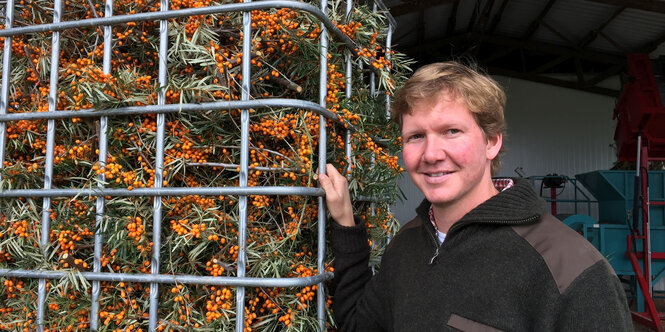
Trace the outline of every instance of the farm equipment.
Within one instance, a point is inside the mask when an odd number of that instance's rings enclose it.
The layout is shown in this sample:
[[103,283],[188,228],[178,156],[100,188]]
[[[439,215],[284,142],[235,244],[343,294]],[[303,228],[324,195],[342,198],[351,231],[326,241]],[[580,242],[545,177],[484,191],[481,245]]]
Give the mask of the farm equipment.
[[650,163],[665,161],[665,106],[662,101],[665,94],[664,61],[651,63],[646,54],[628,55],[629,76],[614,113],[617,123],[615,138],[619,162],[635,163],[635,170],[601,170],[576,175],[576,179],[598,200],[598,221],[583,215],[573,215],[563,219],[565,223],[587,238],[609,261],[618,275],[629,277],[638,309],[632,313],[633,320],[658,331],[663,331],[661,320],[665,315],[658,312],[654,304],[653,284],[665,275],[665,170],[649,170]]

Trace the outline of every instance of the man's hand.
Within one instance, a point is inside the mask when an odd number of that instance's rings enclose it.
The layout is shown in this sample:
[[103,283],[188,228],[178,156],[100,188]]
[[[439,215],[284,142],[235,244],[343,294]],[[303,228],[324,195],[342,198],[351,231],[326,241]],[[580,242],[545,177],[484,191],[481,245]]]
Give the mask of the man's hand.
[[338,172],[336,168],[331,164],[326,164],[326,174],[319,174],[319,181],[322,188],[326,194],[326,203],[329,211],[333,219],[342,226],[351,227],[355,226],[355,224],[348,186],[346,178]]

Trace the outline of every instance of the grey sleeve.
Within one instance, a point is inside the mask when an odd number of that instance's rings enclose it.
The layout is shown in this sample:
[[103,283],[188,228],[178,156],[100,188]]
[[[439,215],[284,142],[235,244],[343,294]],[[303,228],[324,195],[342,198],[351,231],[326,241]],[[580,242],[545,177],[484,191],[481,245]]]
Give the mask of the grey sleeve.
[[339,331],[387,331],[385,308],[387,307],[385,299],[385,292],[381,283],[382,278],[378,275],[373,277],[368,266],[369,258],[369,249],[367,233],[364,223],[360,222],[354,227],[345,227],[332,223],[331,241],[334,257],[334,277],[331,292],[333,296],[333,311]]
[[562,295],[557,322],[557,331],[633,331],[634,329],[624,290],[620,281],[607,261],[601,260],[584,271],[568,288]]

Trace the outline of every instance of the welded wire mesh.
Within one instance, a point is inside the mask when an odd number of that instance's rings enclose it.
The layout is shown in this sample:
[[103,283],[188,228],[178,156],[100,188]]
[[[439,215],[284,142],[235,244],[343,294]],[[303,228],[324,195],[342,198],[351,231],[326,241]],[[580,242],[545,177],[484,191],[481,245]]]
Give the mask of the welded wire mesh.
[[[333,120],[345,129],[344,143],[349,172],[353,154],[350,134],[354,126],[327,109],[328,35],[347,45],[346,96],[351,98],[355,45],[327,16],[328,3],[322,1],[319,8],[300,2],[270,0],[175,10],[169,10],[168,0],[160,0],[159,11],[113,15],[114,0],[106,0],[103,17],[74,21],[63,21],[63,4],[61,0],[54,0],[51,23],[13,27],[15,0],[7,0],[4,29],[0,33],[4,40],[2,83],[0,94],[0,168],[4,165],[7,142],[7,122],[47,120],[46,143],[44,147],[43,188],[15,188],[5,186],[0,194],[5,203],[0,209],[3,216],[14,206],[6,202],[12,199],[24,200],[42,198],[42,207],[31,212],[41,214],[39,251],[48,260],[53,253],[46,250],[53,240],[50,236],[54,214],[54,200],[60,198],[87,197],[94,208],[94,256],[92,270],[55,271],[39,266],[23,269],[0,269],[0,277],[38,279],[38,292],[34,304],[37,314],[34,318],[37,330],[42,331],[50,308],[46,305],[50,280],[81,278],[92,283],[89,327],[93,330],[100,330],[100,298],[101,282],[136,283],[148,284],[149,331],[160,329],[159,289],[163,284],[214,285],[236,287],[235,330],[245,330],[246,287],[300,287],[317,285],[317,319],[319,330],[326,330],[326,298],[324,282],[333,276],[325,267],[325,235],[326,213],[322,189],[314,187],[294,186],[265,186],[248,183],[248,172],[271,170],[250,164],[250,136],[251,114],[255,109],[290,108],[305,110],[319,116],[318,153],[318,166],[326,163],[328,136],[326,130],[326,120]],[[252,36],[252,10],[287,8],[308,13],[320,21],[319,51],[320,57],[318,102],[288,98],[265,98],[250,95],[252,56],[242,56],[241,98],[236,100],[194,103],[168,103],[167,88],[158,88],[156,101],[153,105],[127,106],[103,109],[58,110],[58,102],[63,82],[59,82],[59,59],[61,51],[61,33],[72,29],[89,28],[103,30],[103,75],[111,75],[114,50],[112,27],[140,22],[158,22],[158,87],[168,86],[169,30],[168,20],[203,15],[222,15],[230,13],[242,13],[242,36]],[[237,256],[235,276],[207,276],[180,274],[160,270],[162,250],[151,250],[145,272],[102,272],[104,245],[114,239],[105,238],[104,229],[109,226],[105,219],[114,207],[108,200],[121,197],[137,198],[137,204],[152,204],[152,214],[147,217],[152,219],[152,249],[167,246],[161,233],[165,200],[191,195],[237,197]],[[82,181],[80,186],[54,189],[54,161],[62,155],[56,150],[55,133],[59,120],[90,121],[98,132],[97,167],[103,169],[114,164],[107,159],[110,137],[115,134],[108,123],[125,121],[127,116],[155,114],[153,167],[148,171],[154,177],[153,186],[142,188],[111,188],[105,172],[100,172],[95,183]],[[316,197],[318,246],[316,250],[317,264],[315,275],[283,278],[266,278],[248,277],[246,260],[248,223],[249,197],[260,195]],[[169,130],[166,126],[166,116],[215,111],[237,112],[241,113],[238,128],[240,132],[239,164],[218,164],[222,168],[237,168],[238,186],[223,186],[212,184],[208,186],[171,187],[165,184],[165,147]],[[11,59],[13,51],[11,39],[18,36],[41,33],[50,38],[48,109],[44,111],[14,113],[8,112],[10,88],[12,77]],[[248,55],[254,52],[251,38],[242,38],[242,54]],[[371,72],[372,95],[376,94],[373,72]],[[387,30],[389,43],[393,28],[391,23]],[[353,9],[349,1],[346,11],[347,15]]]

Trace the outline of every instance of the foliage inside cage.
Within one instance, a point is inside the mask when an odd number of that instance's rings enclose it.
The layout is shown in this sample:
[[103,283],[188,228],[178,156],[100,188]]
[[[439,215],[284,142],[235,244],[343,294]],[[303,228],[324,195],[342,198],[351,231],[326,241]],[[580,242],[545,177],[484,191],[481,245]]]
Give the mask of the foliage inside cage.
[[[162,196],[161,247],[155,248],[152,241],[154,213],[153,197],[106,196],[101,222],[97,224],[96,195],[50,198],[48,246],[41,247],[43,198],[33,197],[0,199],[0,269],[66,271],[66,278],[48,280],[44,319],[45,331],[89,330],[91,319],[98,319],[101,331],[131,331],[148,330],[150,284],[129,282],[100,282],[100,316],[91,318],[91,283],[80,274],[93,269],[95,231],[102,235],[101,272],[150,274],[152,251],[160,250],[160,274],[236,277],[238,252],[239,197],[202,195]],[[130,22],[112,27],[111,67],[108,74],[103,70],[104,27],[76,28],[61,31],[55,111],[107,110],[157,105],[159,92],[165,91],[165,104],[179,105],[241,100],[242,58],[251,57],[251,99],[286,98],[319,102],[320,21],[306,12],[287,9],[252,10],[252,54],[242,53],[242,12],[168,19],[168,84],[159,85],[159,21]],[[334,36],[329,37],[326,108],[344,121],[327,121],[327,161],[348,173],[353,198],[371,197],[373,202],[356,200],[355,209],[370,225],[373,265],[398,225],[387,207],[398,198],[395,180],[402,170],[397,163],[398,129],[386,118],[385,99],[404,79],[410,63],[402,54],[385,51],[385,34],[388,24],[384,14],[357,4],[347,18],[341,1],[331,1],[327,16],[358,45],[353,57],[352,96],[345,98],[347,46]],[[55,131],[52,188],[87,189],[100,187],[134,190],[155,187],[157,114],[109,115],[107,132],[100,132],[100,117],[8,121],[5,128],[4,164],[0,170],[1,190],[44,189],[48,123],[52,122]],[[165,113],[163,187],[239,187],[241,131],[241,109]],[[247,198],[247,276],[264,278],[313,276],[317,274],[317,198],[308,196],[254,195]],[[320,116],[311,111],[292,107],[269,107],[250,109],[248,186],[317,187]],[[159,285],[159,330],[233,330],[236,325],[235,287],[180,284]],[[49,112],[52,32],[37,32],[11,37],[11,66],[8,113]],[[317,330],[316,285],[296,288],[246,288],[244,322],[247,331]],[[0,330],[35,330],[36,323],[38,279],[1,277],[0,282]],[[53,2],[36,0],[16,3],[14,27],[52,23]],[[104,4],[98,0],[64,2],[62,22],[104,17]],[[159,11],[159,1],[115,1],[113,16]],[[176,0],[168,4],[171,10],[220,5],[211,1]],[[108,143],[106,163],[99,163],[99,135],[106,135]],[[351,127],[351,162],[345,156],[345,134]],[[370,76],[376,77],[377,94],[371,95]],[[329,311],[326,322],[331,329],[336,326]],[[325,256],[327,270],[332,270],[329,253]]]

